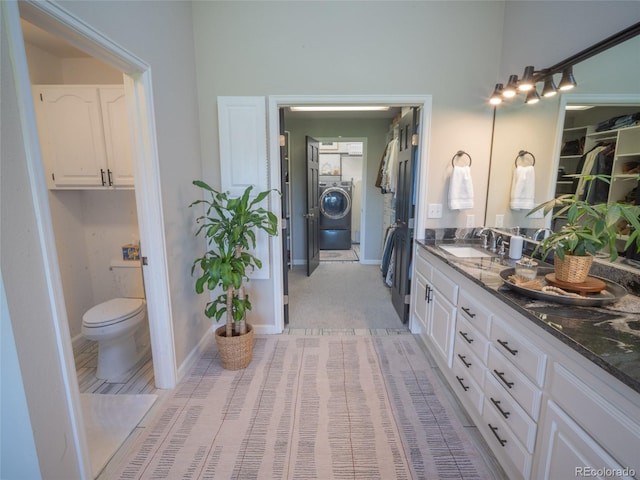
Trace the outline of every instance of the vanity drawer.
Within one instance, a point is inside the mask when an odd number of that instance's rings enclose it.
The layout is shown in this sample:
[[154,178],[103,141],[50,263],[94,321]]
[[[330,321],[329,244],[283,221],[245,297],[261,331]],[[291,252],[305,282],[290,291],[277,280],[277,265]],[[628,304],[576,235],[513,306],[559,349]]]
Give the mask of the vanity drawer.
[[535,444],[537,425],[517,403],[511,396],[507,394],[492,375],[488,375],[485,382],[484,392],[490,406],[500,415],[516,436],[529,452],[533,453]]
[[486,364],[489,342],[486,337],[479,332],[479,331],[469,324],[465,317],[458,317],[458,322],[456,330],[456,345],[463,345],[469,348],[481,360],[483,364]]
[[472,406],[481,414],[483,406],[483,396],[482,389],[470,374],[460,361],[454,361],[452,366],[451,373],[447,374],[453,376],[452,381],[454,391],[461,400]]
[[479,359],[471,350],[464,340],[457,336],[455,341],[454,352],[454,362],[459,362],[464,368],[476,381],[479,385],[483,385],[485,367],[485,363]]
[[445,298],[453,305],[457,305],[458,299],[458,285],[452,281],[439,270],[434,268],[432,272],[432,283],[435,288]]
[[492,375],[505,392],[508,392],[528,414],[533,420],[537,420],[540,412],[541,394],[537,387],[499,352],[491,345],[489,351],[488,367]]
[[422,248],[418,248],[418,254],[416,260],[416,271],[420,273],[429,283],[432,279],[432,272],[434,268],[428,261],[425,257],[426,254]]
[[488,337],[489,336],[490,328],[491,312],[479,304],[477,297],[472,296],[467,290],[460,292],[458,304],[459,315],[466,319],[484,335]]
[[[505,423],[502,417],[492,405],[488,397],[484,397],[483,426],[487,443],[498,458],[501,464],[508,463],[514,466],[521,478],[525,479],[529,479],[531,475],[532,463],[532,456],[518,440],[516,436]],[[504,469],[508,471],[513,469]],[[513,478],[511,474],[509,478]]]
[[539,386],[543,386],[547,359],[547,355],[528,341],[523,338],[522,334],[517,334],[506,325],[506,322],[498,317],[494,316],[491,323],[491,339],[492,345],[514,364],[521,371]]

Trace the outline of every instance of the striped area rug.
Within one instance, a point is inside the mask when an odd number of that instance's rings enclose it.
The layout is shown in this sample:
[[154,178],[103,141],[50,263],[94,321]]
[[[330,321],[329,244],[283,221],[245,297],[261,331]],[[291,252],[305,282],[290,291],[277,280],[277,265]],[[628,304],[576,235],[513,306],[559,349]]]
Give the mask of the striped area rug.
[[449,409],[446,399],[435,386],[432,369],[414,337],[409,334],[392,336],[320,336],[314,337],[256,336],[253,361],[247,369],[234,372],[222,370],[216,357],[215,346],[211,345],[179,387],[163,400],[163,405],[110,478],[131,479],[367,479],[482,479],[490,477],[463,428]]

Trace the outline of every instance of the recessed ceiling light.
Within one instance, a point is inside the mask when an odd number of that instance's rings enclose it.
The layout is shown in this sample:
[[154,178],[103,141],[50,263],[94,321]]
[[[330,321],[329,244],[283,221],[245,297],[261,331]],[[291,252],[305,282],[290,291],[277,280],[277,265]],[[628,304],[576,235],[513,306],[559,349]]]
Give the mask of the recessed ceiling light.
[[348,106],[340,105],[338,106],[294,106],[290,107],[290,111],[314,111],[318,112],[323,111],[385,111],[389,110],[390,106]]

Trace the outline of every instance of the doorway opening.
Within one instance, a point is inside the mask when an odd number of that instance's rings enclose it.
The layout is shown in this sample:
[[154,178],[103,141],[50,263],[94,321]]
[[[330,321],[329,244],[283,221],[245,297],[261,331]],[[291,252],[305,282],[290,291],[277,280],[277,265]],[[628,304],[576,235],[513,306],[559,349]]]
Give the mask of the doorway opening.
[[[402,106],[396,106],[385,115],[380,114],[344,113],[292,112],[284,107],[284,128],[287,133],[287,184],[282,187],[289,189],[293,207],[289,214],[291,245],[289,268],[284,277],[288,294],[288,329],[408,330],[391,304],[391,290],[385,281],[385,274],[381,269],[386,236],[389,226],[395,222],[395,201],[393,192],[386,192],[377,185],[376,177],[387,146],[397,128],[397,122]],[[305,136],[313,136],[320,144],[318,161],[319,199],[327,189],[334,195],[328,205],[335,208],[336,217],[346,209],[350,210],[352,220],[355,211],[361,218],[355,223],[351,221],[346,241],[335,236],[323,239],[323,225],[318,228],[320,234],[319,251],[321,260],[317,269],[307,277],[305,273],[305,215]],[[354,245],[357,257],[341,258],[336,255],[331,261],[323,261],[322,252],[341,253],[347,256]],[[360,174],[353,176],[347,162],[350,146],[352,156],[358,157]],[[324,226],[333,235],[339,228],[346,229],[337,217]],[[352,195],[358,182],[358,196]]]

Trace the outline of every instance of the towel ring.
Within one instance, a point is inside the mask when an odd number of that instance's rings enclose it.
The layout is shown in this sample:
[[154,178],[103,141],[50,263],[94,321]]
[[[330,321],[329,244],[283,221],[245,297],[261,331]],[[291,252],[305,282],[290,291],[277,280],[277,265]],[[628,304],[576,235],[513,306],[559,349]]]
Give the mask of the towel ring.
[[531,156],[532,160],[532,162],[531,166],[534,166],[535,164],[535,156],[531,153],[527,151],[521,150],[518,155],[515,159],[515,163],[514,161],[516,168],[518,165],[518,159],[527,155]]
[[472,162],[472,160],[469,154],[461,150],[460,150],[453,156],[451,162],[452,166],[455,166],[455,159],[461,156],[466,155],[466,157],[468,157],[469,162],[468,166],[471,166]]

